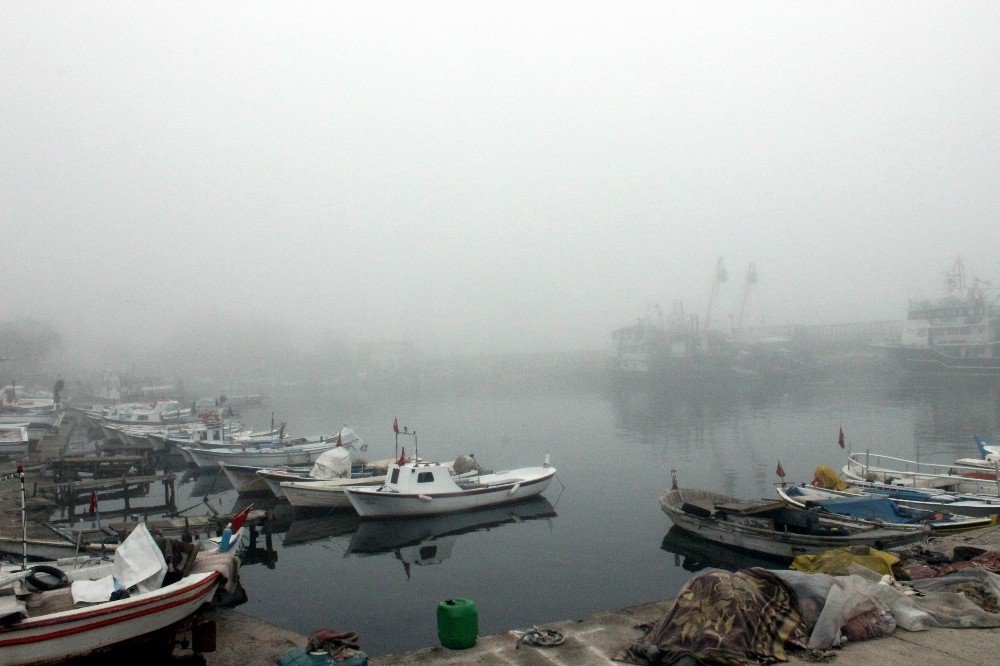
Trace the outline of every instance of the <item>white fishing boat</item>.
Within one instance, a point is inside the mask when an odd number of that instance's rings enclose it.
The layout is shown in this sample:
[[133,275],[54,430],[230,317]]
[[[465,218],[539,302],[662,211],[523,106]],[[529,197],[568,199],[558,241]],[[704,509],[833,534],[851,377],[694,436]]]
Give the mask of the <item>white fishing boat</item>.
[[852,487],[845,490],[828,489],[804,484],[797,486],[775,487],[779,497],[788,504],[801,509],[814,508],[880,524],[887,523],[911,529],[918,529],[926,525],[934,535],[966,531],[996,524],[996,519],[991,517],[972,517],[959,515],[943,510],[927,510],[904,506],[890,497]]
[[867,453],[851,453],[842,472],[850,481],[873,482],[904,488],[925,489],[993,497],[1000,495],[1000,481],[995,470],[974,466],[956,464],[946,465],[926,463],[866,452]]
[[214,448],[180,447],[181,451],[187,451],[197,467],[216,469],[222,464],[268,467],[303,465],[314,463],[321,454],[337,446],[338,438],[346,446],[360,441],[355,432],[349,428],[342,428],[338,436],[319,436],[306,438],[286,439],[281,445],[253,447],[218,447]]
[[15,424],[4,424],[0,425],[0,454],[7,455],[22,455],[26,452],[29,442],[28,423],[17,423]]
[[389,467],[388,478],[383,485],[369,487],[349,487],[344,489],[350,502],[361,517],[384,517],[428,515],[461,511],[516,501],[542,493],[548,486],[557,471],[547,461],[543,466],[477,475],[465,478],[454,477],[447,466],[440,463],[416,462],[395,463]]
[[196,419],[189,408],[183,408],[177,400],[160,399],[151,407],[142,403],[133,403],[126,407],[120,406],[102,417],[102,424],[119,425],[134,425],[163,424],[189,422]]
[[351,487],[376,485],[384,483],[386,478],[385,474],[376,475],[369,474],[365,476],[332,479],[318,482],[298,481],[285,481],[278,483],[280,490],[292,506],[299,508],[327,507],[334,508],[350,508],[351,504],[346,495],[346,489]]
[[990,517],[1000,515],[1000,497],[956,493],[933,489],[908,488],[880,483],[851,480],[851,487],[860,491],[890,498],[902,507],[938,512],[944,511],[963,516],[982,517]]
[[[168,568],[161,551],[144,526],[139,526],[120,547],[122,552],[105,564],[60,572],[63,580],[71,586],[34,592],[23,601],[17,596],[0,597],[5,621],[0,628],[0,663],[9,666],[63,662],[112,649],[117,645],[168,632],[171,639],[177,625],[197,612],[227,579],[235,585],[237,567],[232,552],[198,552],[189,569],[175,582],[162,586]],[[7,575],[0,584],[23,586],[33,572],[26,571]],[[117,586],[128,591],[112,595]]]
[[363,468],[363,464],[352,463],[350,450],[355,450],[354,443],[362,441],[355,436],[348,435],[348,441],[345,445],[343,435],[351,431],[343,429],[340,437],[333,448],[321,453],[312,465],[302,465],[267,467],[256,465],[243,465],[227,462],[221,463],[223,471],[235,489],[241,493],[271,492],[278,498],[285,497],[278,484],[282,481],[302,480],[307,481],[328,479],[343,476],[344,465],[349,471],[353,467]]
[[923,539],[930,533],[926,525],[916,529],[887,525],[879,525],[831,513],[795,508],[776,500],[744,500],[705,490],[675,488],[660,495],[659,502],[662,509],[677,526],[702,538],[735,548],[776,558],[791,559],[798,555],[847,546],[871,546],[884,549]]
[[[315,507],[348,508],[353,507],[346,495],[346,489],[352,487],[382,485],[386,480],[389,466],[393,464],[394,460],[383,460],[359,467],[352,467],[349,472],[344,472],[342,467],[324,478],[295,479],[287,478],[277,483],[282,494],[292,506],[300,508]],[[449,474],[457,478],[468,478],[485,472],[473,457],[463,455],[446,465]],[[276,475],[270,474],[262,474],[270,485]],[[422,461],[406,458],[402,462],[420,462]]]

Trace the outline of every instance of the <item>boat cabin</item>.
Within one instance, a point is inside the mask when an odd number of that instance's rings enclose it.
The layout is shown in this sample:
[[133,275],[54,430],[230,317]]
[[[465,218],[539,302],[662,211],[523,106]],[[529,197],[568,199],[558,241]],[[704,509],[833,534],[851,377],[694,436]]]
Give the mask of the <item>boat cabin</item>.
[[383,487],[387,492],[394,492],[408,494],[428,494],[457,492],[461,490],[452,477],[449,467],[436,462],[409,462],[402,465],[394,464],[389,467],[389,472],[386,483]]

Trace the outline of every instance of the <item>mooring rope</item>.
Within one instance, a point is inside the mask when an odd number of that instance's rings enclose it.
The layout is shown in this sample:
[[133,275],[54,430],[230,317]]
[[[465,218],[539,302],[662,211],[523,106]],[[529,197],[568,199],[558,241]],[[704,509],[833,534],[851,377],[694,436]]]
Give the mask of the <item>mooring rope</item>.
[[517,642],[516,649],[523,643],[537,647],[554,647],[563,644],[565,640],[563,634],[557,631],[548,629],[540,629],[534,625],[531,630],[527,631]]

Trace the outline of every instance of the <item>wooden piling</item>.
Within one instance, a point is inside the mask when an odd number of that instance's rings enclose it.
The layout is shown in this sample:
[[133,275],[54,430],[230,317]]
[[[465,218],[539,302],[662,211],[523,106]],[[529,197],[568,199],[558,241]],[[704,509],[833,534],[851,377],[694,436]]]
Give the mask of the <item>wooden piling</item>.
[[124,506],[127,514],[130,510],[129,486],[127,476],[122,477],[123,490]]

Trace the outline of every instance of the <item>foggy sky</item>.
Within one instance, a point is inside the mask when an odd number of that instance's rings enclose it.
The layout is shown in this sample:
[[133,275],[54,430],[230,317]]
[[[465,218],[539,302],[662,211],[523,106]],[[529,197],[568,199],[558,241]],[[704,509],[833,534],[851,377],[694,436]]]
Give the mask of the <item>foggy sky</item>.
[[743,273],[752,261],[760,274],[749,323],[845,322],[904,318],[907,298],[937,296],[952,256],[962,254],[970,271],[998,283],[999,23],[996,3],[590,3],[566,2],[0,3],[0,221],[5,247],[0,256],[0,317],[33,317],[57,322],[64,338],[166,341],[177,331],[259,320],[310,340],[326,334],[346,340],[409,340],[430,351],[551,350],[605,347],[611,329],[631,323],[653,302],[704,312],[716,257],[724,256],[731,276],[718,301],[721,313],[737,311]]

